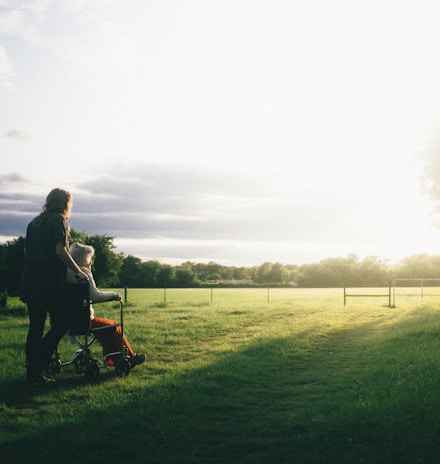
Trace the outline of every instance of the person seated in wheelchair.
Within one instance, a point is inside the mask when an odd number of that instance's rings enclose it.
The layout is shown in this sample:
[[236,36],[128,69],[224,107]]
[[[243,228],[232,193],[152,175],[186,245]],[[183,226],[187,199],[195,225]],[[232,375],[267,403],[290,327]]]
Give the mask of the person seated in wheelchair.
[[[118,293],[110,291],[100,291],[96,285],[91,268],[93,258],[95,251],[92,246],[75,243],[69,249],[71,256],[88,278],[90,295],[90,299],[92,303],[97,303],[115,300],[120,301],[122,296]],[[101,345],[103,349],[103,356],[120,351],[121,343],[122,331],[120,326],[116,326],[113,330],[105,330],[94,332],[94,335]],[[124,345],[127,349],[131,368],[143,363],[147,356],[143,353],[137,355],[124,335],[123,340]],[[99,318],[94,316],[94,308],[90,304],[90,311],[91,325],[92,329],[106,327],[116,325],[116,321],[104,318]],[[78,283],[74,272],[69,269],[66,277],[68,285],[73,285]],[[110,357],[105,361],[110,366],[115,364],[115,360]]]

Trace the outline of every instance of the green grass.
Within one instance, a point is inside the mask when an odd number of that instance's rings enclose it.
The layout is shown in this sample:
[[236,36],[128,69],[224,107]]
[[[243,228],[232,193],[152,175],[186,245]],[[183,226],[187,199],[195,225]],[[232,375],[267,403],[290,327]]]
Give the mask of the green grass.
[[[130,290],[124,311],[126,332],[135,349],[148,355],[146,363],[136,368],[125,378],[118,378],[111,368],[102,370],[99,382],[91,383],[68,367],[58,375],[56,384],[43,387],[29,386],[24,383],[24,344],[27,328],[27,318],[18,302],[11,301],[12,308],[0,316],[1,349],[0,370],[0,451],[3,463],[41,463],[56,460],[63,463],[250,463],[437,463],[440,435],[440,308],[434,300],[423,303],[408,299],[392,309],[386,307],[386,298],[352,298],[344,308],[341,290],[269,290],[215,290],[213,294],[208,290],[191,290]],[[118,311],[114,304],[95,305],[97,314],[117,318]],[[74,348],[63,340],[60,346],[63,358],[72,356]]]

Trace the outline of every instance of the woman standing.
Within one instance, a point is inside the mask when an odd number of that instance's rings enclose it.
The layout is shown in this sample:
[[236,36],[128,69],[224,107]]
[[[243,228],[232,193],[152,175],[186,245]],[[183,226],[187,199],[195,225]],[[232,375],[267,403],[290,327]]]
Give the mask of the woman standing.
[[[54,380],[43,375],[44,370],[48,367],[53,353],[59,342],[68,329],[65,312],[66,302],[65,282],[67,267],[75,272],[76,280],[83,281],[88,279],[72,258],[68,250],[68,221],[72,207],[72,195],[67,191],[57,188],[51,191],[47,197],[42,212],[28,224],[25,241],[25,262],[21,292],[21,298],[27,305],[30,323],[26,343],[26,359],[27,379],[29,383],[48,383]],[[49,312],[51,329],[43,336],[46,318]]]

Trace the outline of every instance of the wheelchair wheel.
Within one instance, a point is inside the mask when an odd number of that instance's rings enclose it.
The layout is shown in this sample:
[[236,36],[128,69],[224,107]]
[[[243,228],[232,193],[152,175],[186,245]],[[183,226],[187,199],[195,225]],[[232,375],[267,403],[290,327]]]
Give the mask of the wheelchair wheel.
[[121,377],[128,376],[130,372],[130,364],[128,359],[121,359],[116,363],[115,368],[115,370],[117,374]]
[[98,362],[95,360],[91,360],[90,364],[87,366],[84,373],[87,380],[93,381],[98,379],[100,374],[100,370]]
[[49,365],[45,371],[47,374],[52,375],[59,374],[61,370],[61,360],[58,358],[60,357],[56,357],[52,358],[49,364]]
[[86,372],[87,360],[86,354],[82,352],[78,354],[74,360],[74,364],[75,372],[78,374]]

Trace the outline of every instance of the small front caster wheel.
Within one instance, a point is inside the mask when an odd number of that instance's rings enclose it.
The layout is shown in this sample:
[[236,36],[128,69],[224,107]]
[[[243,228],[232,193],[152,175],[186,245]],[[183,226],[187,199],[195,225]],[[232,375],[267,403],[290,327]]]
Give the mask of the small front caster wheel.
[[121,359],[116,363],[115,370],[117,374],[121,377],[128,376],[130,372],[130,364],[128,359]]
[[85,376],[87,380],[93,381],[98,379],[100,374],[99,364],[96,360],[92,360],[85,370]]
[[46,372],[48,375],[52,375],[59,374],[61,370],[61,361],[59,357],[55,357],[53,358],[52,358],[47,369],[46,368]]

